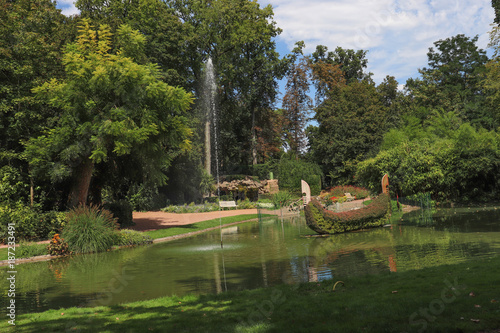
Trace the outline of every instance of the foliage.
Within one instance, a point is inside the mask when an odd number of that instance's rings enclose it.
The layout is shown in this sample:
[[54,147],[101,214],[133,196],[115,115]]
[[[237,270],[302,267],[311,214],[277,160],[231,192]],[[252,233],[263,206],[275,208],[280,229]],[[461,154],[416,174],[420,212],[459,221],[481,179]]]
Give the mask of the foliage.
[[494,22],[499,25],[500,25],[500,0],[492,0],[492,5],[494,10],[495,16]]
[[278,175],[276,175],[279,180],[279,188],[295,193],[300,193],[301,189],[301,180],[305,180],[309,184],[312,195],[318,195],[321,189],[321,185],[322,173],[320,167],[314,163],[308,162],[302,159],[294,159],[293,157],[283,156],[279,163]]
[[119,246],[137,246],[149,244],[153,244],[153,240],[150,236],[138,231],[126,229],[123,229],[116,232],[114,245]]
[[49,254],[53,256],[70,254],[69,247],[68,243],[61,238],[59,234],[55,234],[46,248]]
[[[62,15],[60,10],[56,9],[56,3],[49,0],[22,0],[16,1],[0,0],[0,82],[0,178],[1,186],[13,186],[11,191],[0,190],[0,202],[7,200],[12,203],[19,201],[28,204],[30,196],[29,187],[33,179],[26,159],[23,153],[24,149],[22,143],[32,137],[40,135],[46,126],[50,126],[58,114],[58,109],[48,107],[33,95],[31,90],[49,78],[61,76],[61,59],[60,54],[64,44],[73,38],[75,31],[74,19]],[[34,195],[36,200],[49,209],[54,209],[54,202],[58,195],[50,183],[36,181]],[[51,196],[44,196],[42,192],[47,192],[52,189]],[[8,191],[13,196],[5,198]],[[37,189],[41,185],[44,189]]]
[[27,206],[21,203],[17,203],[10,206],[6,205],[0,205],[0,242],[5,242],[8,235],[8,228],[7,227],[9,223],[15,223],[16,239],[19,240],[34,241],[47,239],[51,233],[58,232],[64,227],[65,223],[64,213],[56,212],[41,212],[39,209]]
[[346,185],[348,186],[337,186],[328,190],[324,193],[322,193],[321,197],[326,196],[344,197],[345,193],[349,193],[354,197],[357,199],[363,199],[369,196],[370,194],[368,190],[367,189],[354,186]]
[[323,167],[323,172],[330,175],[330,184],[351,183],[355,172],[355,165],[368,157],[376,151],[382,140],[383,134],[386,129],[387,109],[383,104],[375,86],[367,82],[354,82],[348,85],[341,86],[330,91],[328,98],[317,108],[315,118],[318,122],[318,127],[313,127],[308,130],[312,159]]
[[429,67],[418,70],[422,75],[422,79],[409,79],[406,86],[415,106],[422,106],[430,110],[437,110],[442,109],[446,112],[455,111],[462,120],[473,122],[490,129],[495,128],[494,120],[489,113],[485,112],[484,103],[485,96],[481,92],[481,83],[487,60],[486,52],[476,46],[478,37],[470,38],[460,33],[459,35],[435,42],[436,49],[429,47],[428,58]]
[[345,49],[338,47],[333,51],[329,52],[327,47],[322,45],[318,45],[315,52],[312,55],[312,63],[319,63],[321,62],[329,64],[338,65],[343,74],[343,77],[347,84],[363,81],[370,81],[371,73],[365,73],[364,70],[367,66],[368,62],[366,55],[368,51],[362,50],[355,51],[351,49]]
[[333,234],[362,229],[363,228],[375,227],[382,226],[388,219],[390,212],[390,197],[386,194],[381,194],[368,205],[360,209],[353,210],[346,212],[336,213],[326,210],[316,199],[312,199],[310,203],[306,206],[305,211],[306,220],[309,227],[316,232],[322,234]]
[[109,211],[116,219],[121,228],[131,226],[136,224],[133,221],[133,212],[132,207],[128,200],[123,199],[121,200],[109,203],[104,203],[103,208]]
[[385,173],[389,173],[391,189],[397,191],[401,197],[422,192],[430,192],[435,199],[442,200],[448,199],[461,201],[476,200],[487,200],[494,197],[500,189],[498,174],[500,164],[499,137],[497,132],[480,129],[476,130],[470,124],[466,123],[460,125],[456,131],[447,131],[445,136],[440,137],[432,134],[433,127],[419,128],[425,139],[409,139],[404,130],[400,130],[403,140],[387,147],[374,158],[364,161],[358,165],[357,180],[374,192],[380,191],[380,179]]
[[244,199],[246,200],[238,200],[237,205],[237,209],[255,209],[256,207],[256,202],[252,202],[247,198]]
[[205,203],[202,205],[187,205],[187,204],[179,206],[180,205],[171,205],[166,207],[162,209],[162,211],[170,213],[196,213],[207,212],[218,211],[220,206],[216,203]]
[[62,233],[62,237],[67,241],[70,252],[79,253],[90,253],[106,251],[110,249],[114,243],[115,237],[115,232],[118,227],[117,220],[109,211],[93,206],[87,206],[81,205],[69,211],[67,217],[67,222]]
[[94,30],[88,20],[83,20],[79,27],[77,43],[68,45],[63,58],[66,75],[64,80],[53,79],[33,90],[36,94],[52,106],[61,108],[62,112],[56,124],[43,135],[29,141],[26,148],[30,163],[40,177],[46,173],[55,181],[70,179],[72,184],[68,201],[70,207],[86,202],[90,184],[95,165],[105,163],[110,171],[119,162],[122,155],[142,162],[137,164],[138,169],[148,171],[142,175],[161,184],[167,181],[162,171],[170,162],[176,152],[190,149],[189,137],[191,132],[184,114],[191,102],[191,96],[182,89],[169,86],[160,80],[160,73],[157,66],[150,64],[141,65],[133,60],[141,56],[125,45],[144,43],[144,36],[124,25],[118,29],[116,39],[120,47],[116,54],[110,53],[112,34],[108,27],[103,25],[99,30]]
[[[306,145],[306,140],[304,129],[306,124],[309,120],[309,114],[312,108],[312,101],[308,94],[309,90],[309,84],[308,80],[310,68],[306,59],[302,57],[297,63],[291,64],[287,76],[287,82],[285,88],[285,93],[282,104],[283,110],[283,135],[287,148],[297,156],[299,156],[304,152]],[[295,57],[302,53],[303,43],[297,43],[297,47],[293,51]]]
[[280,209],[287,206],[291,203],[293,199],[292,194],[285,190],[280,190],[279,192],[273,195],[272,200],[273,203],[276,209]]

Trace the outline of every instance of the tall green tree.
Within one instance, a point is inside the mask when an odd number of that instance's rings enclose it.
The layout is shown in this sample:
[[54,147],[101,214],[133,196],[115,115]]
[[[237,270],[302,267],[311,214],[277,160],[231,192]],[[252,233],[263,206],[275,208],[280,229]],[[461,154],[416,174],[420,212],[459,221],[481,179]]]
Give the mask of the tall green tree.
[[288,149],[297,157],[303,153],[306,147],[306,138],[304,130],[313,106],[311,97],[308,96],[309,88],[309,82],[310,68],[307,59],[302,56],[303,43],[299,42],[293,51],[294,57],[298,60],[291,65],[287,75],[287,82],[285,88],[285,94],[283,98],[283,135]]
[[122,46],[112,54],[112,34],[107,26],[103,25],[96,31],[87,20],[83,20],[79,27],[79,35],[76,43],[68,45],[63,58],[64,67],[66,75],[64,79],[54,79],[34,89],[38,97],[52,106],[62,110],[56,123],[42,135],[27,142],[26,149],[30,162],[40,178],[47,174],[54,180],[70,179],[71,186],[68,197],[68,206],[72,207],[80,203],[86,203],[91,182],[96,166],[108,163],[108,168],[113,169],[114,161],[127,155],[142,162],[138,166],[147,169],[146,174],[160,183],[166,182],[163,170],[180,150],[189,149],[191,129],[187,126],[186,112],[191,102],[191,96],[182,89],[170,86],[160,80],[161,74],[157,66],[149,63],[140,64],[135,61],[143,58],[144,36],[124,24],[116,33],[117,43]]
[[500,0],[492,0],[492,6],[494,10],[495,14],[495,17],[494,22],[499,25],[500,25]]
[[366,55],[368,51],[362,50],[357,51],[350,49],[345,49],[341,47],[337,47],[334,51],[328,51],[327,47],[322,45],[318,45],[315,52],[312,55],[312,62],[315,63],[321,62],[329,64],[339,65],[344,77],[348,84],[353,82],[365,80],[370,80],[371,74],[365,72],[368,62]]
[[[23,156],[24,149],[22,142],[40,134],[42,129],[51,123],[57,115],[54,109],[47,107],[32,95],[31,89],[43,83],[49,77],[60,77],[64,74],[62,70],[61,59],[62,48],[65,42],[72,39],[76,33],[74,19],[66,17],[55,7],[55,3],[48,0],[26,0],[12,1],[0,0],[0,158],[0,178],[4,179],[7,183],[2,184],[4,188],[18,186],[6,181],[3,170],[16,179],[16,184],[24,184],[22,192],[16,191],[16,197],[29,201],[30,174],[28,164]],[[48,183],[43,192],[52,192]],[[41,191],[32,192],[36,197]]]
[[424,107],[429,110],[442,109],[446,112],[453,111],[458,113],[464,121],[469,121],[487,128],[492,128],[496,126],[491,115],[485,112],[484,104],[485,98],[481,83],[485,69],[485,64],[488,60],[485,51],[476,46],[478,37],[470,38],[461,34],[435,42],[435,48],[431,47],[427,55],[429,66],[418,71],[422,74],[422,79],[408,79],[407,87],[415,105],[419,107]]
[[361,161],[375,154],[386,130],[387,114],[387,109],[383,104],[375,86],[367,81],[361,81],[341,86],[329,92],[329,97],[316,110],[315,118],[318,123],[318,127],[309,129],[311,152],[315,161],[324,167],[324,174],[329,174],[331,184],[346,183],[352,183],[356,164]]
[[[258,128],[263,128],[269,125],[268,110],[273,107],[278,91],[277,80],[283,76],[286,66],[277,53],[274,39],[282,32],[273,20],[274,14],[270,5],[262,8],[257,2],[246,0],[219,0],[215,1],[195,0],[174,0],[169,2],[193,34],[188,46],[192,49],[192,67],[195,79],[201,83],[202,71],[201,64],[211,57],[216,71],[218,91],[218,116],[219,122],[218,131],[222,164],[226,166],[243,164],[256,163],[258,154]],[[201,89],[196,92],[196,96],[201,96]]]

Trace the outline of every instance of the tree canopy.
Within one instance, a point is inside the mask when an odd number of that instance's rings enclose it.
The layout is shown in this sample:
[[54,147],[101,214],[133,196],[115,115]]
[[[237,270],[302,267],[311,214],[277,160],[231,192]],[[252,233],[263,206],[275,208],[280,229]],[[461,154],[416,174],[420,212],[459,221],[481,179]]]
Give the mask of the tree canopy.
[[[187,125],[186,112],[191,102],[191,96],[181,88],[174,88],[161,81],[158,66],[151,64],[139,64],[135,60],[140,59],[145,37],[125,24],[119,27],[116,33],[117,44],[123,45],[112,54],[112,33],[106,25],[102,25],[96,31],[85,18],[79,26],[79,34],[76,43],[67,46],[63,59],[66,75],[64,79],[53,79],[34,89],[37,96],[53,107],[61,110],[56,124],[42,135],[32,139],[25,145],[30,164],[41,178],[45,171],[55,182],[71,177],[71,186],[68,201],[70,207],[86,202],[95,164],[112,162],[116,158],[125,155],[131,155],[142,160],[143,166],[157,165],[144,174],[160,182],[166,182],[161,169],[167,165],[177,151],[190,149],[190,129]],[[112,168],[112,163],[107,168]]]

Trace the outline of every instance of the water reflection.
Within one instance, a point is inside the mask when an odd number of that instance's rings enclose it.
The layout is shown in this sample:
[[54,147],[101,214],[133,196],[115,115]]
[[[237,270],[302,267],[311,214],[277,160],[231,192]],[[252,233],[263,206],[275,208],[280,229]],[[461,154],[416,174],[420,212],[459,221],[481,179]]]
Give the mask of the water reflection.
[[[341,279],[352,275],[375,274],[386,271],[397,273],[406,270],[461,262],[479,257],[496,256],[500,251],[500,211],[493,208],[478,210],[462,209],[434,211],[431,217],[421,220],[422,211],[404,215],[402,221],[389,227],[323,237],[310,237],[313,233],[305,224],[303,219],[295,218],[281,223],[281,219],[272,219],[229,227],[223,232],[224,248],[220,249],[220,232],[216,231],[167,243],[92,255],[84,255],[18,266],[17,296],[20,312],[31,312],[60,307],[106,305],[155,298],[163,296],[208,293],[219,293],[229,290],[238,290],[336,278]],[[6,290],[6,269],[2,269],[0,287]],[[2,295],[2,305],[7,303],[6,295]]]

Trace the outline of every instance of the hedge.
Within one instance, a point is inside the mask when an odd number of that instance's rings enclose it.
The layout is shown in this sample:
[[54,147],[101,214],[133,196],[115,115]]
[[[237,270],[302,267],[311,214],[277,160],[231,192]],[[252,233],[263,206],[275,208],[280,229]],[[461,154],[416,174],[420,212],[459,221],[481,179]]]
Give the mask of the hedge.
[[305,208],[305,215],[307,224],[311,229],[320,234],[331,234],[340,233],[367,228],[382,226],[387,220],[390,214],[390,198],[388,194],[381,194],[376,198],[367,206],[363,208],[346,212],[336,213],[325,209],[316,199],[312,199],[310,203]]

